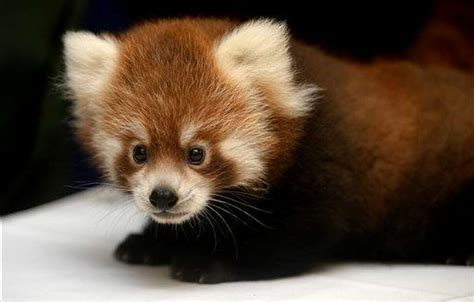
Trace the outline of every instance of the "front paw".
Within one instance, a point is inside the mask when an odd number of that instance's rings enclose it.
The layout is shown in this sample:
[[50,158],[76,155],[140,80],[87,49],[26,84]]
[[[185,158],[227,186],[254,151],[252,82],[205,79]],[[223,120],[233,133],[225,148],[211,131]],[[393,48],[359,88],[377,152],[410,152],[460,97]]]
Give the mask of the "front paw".
[[150,238],[139,234],[132,234],[119,244],[114,253],[114,257],[118,260],[130,264],[136,264],[157,265],[168,264],[170,261],[169,253],[166,252],[165,247],[159,246]]
[[235,281],[239,280],[237,272],[231,263],[220,260],[216,260],[198,261],[194,262],[190,261],[185,261],[173,260],[171,267],[171,276],[175,279],[186,282],[205,284],[212,284]]

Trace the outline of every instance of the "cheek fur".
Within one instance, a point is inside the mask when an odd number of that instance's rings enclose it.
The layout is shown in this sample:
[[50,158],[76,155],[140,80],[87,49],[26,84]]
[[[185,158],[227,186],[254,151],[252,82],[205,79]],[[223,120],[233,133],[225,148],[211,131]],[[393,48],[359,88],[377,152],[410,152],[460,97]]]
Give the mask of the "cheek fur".
[[233,163],[225,158],[218,150],[214,149],[212,155],[210,162],[204,167],[198,171],[208,182],[213,184],[213,189],[221,188],[227,186],[234,185],[236,178],[235,167]]
[[108,133],[101,129],[97,129],[91,137],[91,150],[93,151],[94,159],[98,164],[104,174],[104,176],[111,180],[116,181],[117,177],[115,166],[115,161],[122,151],[123,147],[122,143],[120,139]]
[[262,179],[265,174],[265,169],[263,159],[263,153],[260,149],[259,145],[255,142],[255,139],[248,137],[244,138],[240,138],[236,136],[230,136],[220,143],[219,147],[224,156],[233,163],[235,173],[234,182],[240,185],[246,185]]

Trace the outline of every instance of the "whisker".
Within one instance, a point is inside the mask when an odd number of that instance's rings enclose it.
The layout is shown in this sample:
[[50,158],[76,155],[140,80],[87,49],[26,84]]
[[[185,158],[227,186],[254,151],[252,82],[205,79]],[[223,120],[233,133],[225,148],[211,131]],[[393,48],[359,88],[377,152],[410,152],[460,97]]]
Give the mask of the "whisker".
[[246,211],[235,205],[221,200],[211,198],[210,200],[227,205],[232,207],[242,212],[255,221],[259,224],[269,229],[276,229],[272,227],[266,225],[258,219]]
[[211,212],[207,211],[209,210],[207,206],[205,209],[207,214],[208,214],[209,218],[214,222],[219,229],[220,233],[225,237],[226,237],[225,233],[222,228],[218,220],[214,218],[214,217]]
[[253,209],[259,211],[266,213],[270,213],[268,214],[274,213],[271,211],[262,209],[244,202],[245,201],[240,201],[227,196],[216,193],[212,195],[214,195],[218,197],[223,198],[230,201],[235,202],[242,205]]
[[244,225],[249,226],[246,222],[236,215],[228,210],[215,204],[213,204],[213,206],[219,209],[220,209],[225,212],[232,216],[237,220],[243,223]]
[[177,239],[179,238],[178,229],[178,227],[175,223],[174,227],[175,235]]
[[183,224],[179,224],[179,226],[183,233],[186,240],[187,240],[187,235],[185,229],[182,225]]
[[[125,187],[114,185],[112,184],[98,183],[96,184],[103,188],[100,189],[105,189],[105,188],[109,189],[113,189],[123,193],[130,193],[129,189]],[[97,189],[96,186],[95,182],[94,184],[73,185],[65,185],[64,187],[66,188],[78,190],[84,190],[93,188]]]
[[214,247],[212,253],[214,253],[216,251],[217,247],[217,235],[214,227],[211,221],[208,216],[208,212],[207,214],[206,209],[205,209],[201,212],[203,216],[208,221],[211,227],[213,233],[214,243]]
[[247,197],[249,197],[253,199],[261,199],[268,200],[268,197],[262,196],[264,195],[259,195],[251,193],[245,191],[241,191],[233,190],[229,188],[228,189],[224,188],[219,190],[220,192],[229,193],[235,195]]
[[108,186],[121,189],[129,189],[125,186],[119,185],[114,183],[104,182],[100,182],[94,181],[96,182],[80,181],[76,181],[74,182],[81,186],[92,186],[99,185]]
[[233,232],[232,231],[229,225],[225,219],[223,217],[217,210],[213,208],[211,204],[209,204],[209,209],[216,213],[221,219],[224,223],[228,230],[232,238],[234,244],[235,250],[235,255],[237,259],[238,257],[238,247],[236,239]]

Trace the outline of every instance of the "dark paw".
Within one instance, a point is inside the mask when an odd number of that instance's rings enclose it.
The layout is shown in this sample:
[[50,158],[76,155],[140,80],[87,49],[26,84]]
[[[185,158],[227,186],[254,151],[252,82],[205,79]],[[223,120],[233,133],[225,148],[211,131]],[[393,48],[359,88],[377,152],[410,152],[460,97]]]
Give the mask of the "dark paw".
[[218,283],[235,281],[239,280],[238,276],[232,266],[228,263],[217,260],[212,260],[205,263],[181,263],[174,260],[171,266],[171,276],[175,279],[186,282],[205,284],[214,284]]
[[472,253],[470,254],[460,254],[453,256],[447,258],[446,263],[446,264],[451,265],[459,265],[474,266],[474,254]]
[[124,241],[119,244],[114,253],[114,257],[118,260],[130,264],[137,264],[156,265],[160,265],[169,263],[170,258],[168,253],[165,252],[163,247],[157,247],[156,243],[152,241],[149,237],[137,234],[130,234]]

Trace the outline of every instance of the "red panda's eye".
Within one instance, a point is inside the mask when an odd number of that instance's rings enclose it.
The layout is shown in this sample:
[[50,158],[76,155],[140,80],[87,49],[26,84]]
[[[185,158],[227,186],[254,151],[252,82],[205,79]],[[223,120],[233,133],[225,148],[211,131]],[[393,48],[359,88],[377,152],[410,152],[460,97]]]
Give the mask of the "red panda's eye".
[[133,150],[133,157],[134,161],[138,164],[142,164],[146,162],[147,158],[147,151],[145,146],[143,145],[136,145]]
[[205,155],[205,151],[200,147],[193,147],[188,150],[187,159],[190,164],[195,165],[199,165],[204,161]]

